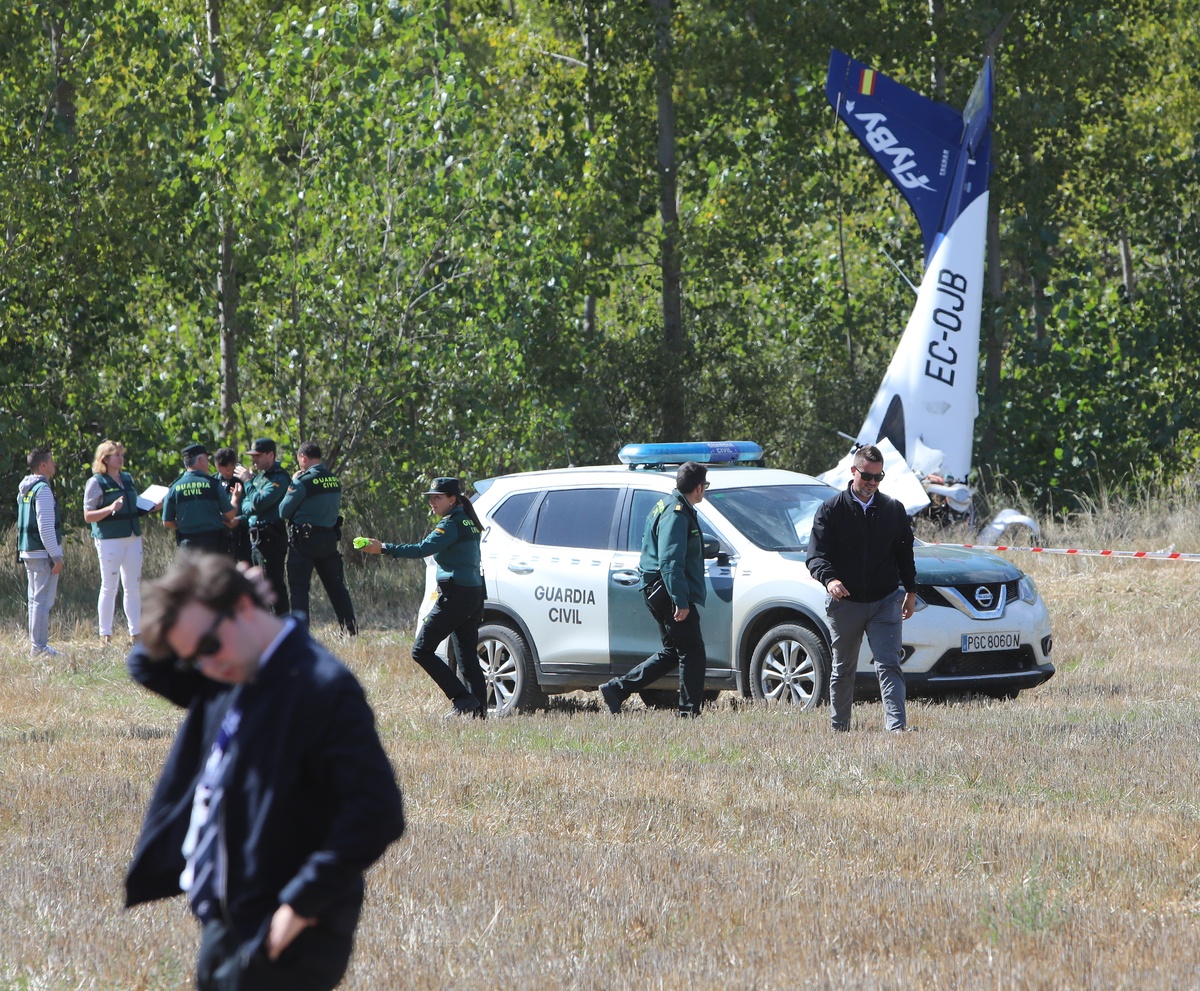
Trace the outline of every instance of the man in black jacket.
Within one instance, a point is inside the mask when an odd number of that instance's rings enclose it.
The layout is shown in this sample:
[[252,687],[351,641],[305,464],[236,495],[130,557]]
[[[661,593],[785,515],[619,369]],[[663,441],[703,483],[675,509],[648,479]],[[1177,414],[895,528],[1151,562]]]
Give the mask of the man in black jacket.
[[877,490],[884,476],[882,454],[875,445],[867,445],[856,451],[849,487],[824,502],[815,515],[806,561],[810,574],[828,590],[827,611],[832,636],[833,666],[830,689],[833,730],[849,730],[858,658],[864,633],[868,639],[881,691],[887,729],[896,733],[906,730],[905,685],[900,666],[902,651],[902,622],[914,613],[916,584],[912,527],[902,504]]
[[225,556],[184,553],[170,573],[144,590],[143,641],[127,658],[131,676],[143,686],[188,709],[152,799],[126,880],[127,907],[184,892],[203,926],[196,978],[198,989],[252,988],[256,991],[327,991],[337,985],[347,968],[364,893],[364,872],[405,829],[401,796],[361,686],[346,667],[310,639],[302,622],[273,615],[250,580]]

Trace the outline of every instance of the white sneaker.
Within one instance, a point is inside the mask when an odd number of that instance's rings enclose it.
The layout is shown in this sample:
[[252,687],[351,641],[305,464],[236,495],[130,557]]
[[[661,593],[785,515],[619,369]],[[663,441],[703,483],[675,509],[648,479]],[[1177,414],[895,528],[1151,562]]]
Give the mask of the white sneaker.
[[41,648],[34,648],[32,652],[35,656],[46,657],[58,657],[63,656],[60,652],[48,646]]

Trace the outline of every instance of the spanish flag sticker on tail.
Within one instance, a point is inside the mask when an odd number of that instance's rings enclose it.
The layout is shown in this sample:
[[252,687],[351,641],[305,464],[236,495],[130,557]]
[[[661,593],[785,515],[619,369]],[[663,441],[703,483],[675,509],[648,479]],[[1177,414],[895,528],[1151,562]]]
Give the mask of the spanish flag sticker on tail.
[[858,91],[860,94],[869,96],[874,95],[875,88],[876,74],[874,69],[864,68],[861,72]]

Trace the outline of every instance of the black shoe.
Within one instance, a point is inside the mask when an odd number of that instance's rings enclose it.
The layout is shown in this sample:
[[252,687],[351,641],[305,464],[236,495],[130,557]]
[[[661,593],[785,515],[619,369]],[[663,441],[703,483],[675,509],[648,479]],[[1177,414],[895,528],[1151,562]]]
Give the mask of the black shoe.
[[453,701],[453,708],[442,718],[451,719],[458,717],[470,717],[483,718],[486,714],[486,709],[480,705],[477,699],[472,694]]
[[604,683],[599,686],[599,691],[602,697],[604,703],[611,715],[620,715],[622,708],[623,700],[618,689],[612,683]]

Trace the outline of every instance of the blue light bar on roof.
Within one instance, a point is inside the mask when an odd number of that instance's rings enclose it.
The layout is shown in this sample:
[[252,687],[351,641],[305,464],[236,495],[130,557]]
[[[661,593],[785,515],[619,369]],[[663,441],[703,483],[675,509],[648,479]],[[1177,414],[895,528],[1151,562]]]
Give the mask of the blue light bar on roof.
[[633,444],[623,446],[618,455],[620,462],[630,466],[659,465],[677,465],[689,461],[705,464],[722,464],[742,462],[760,462],[764,456],[761,446],[753,442],[741,441]]

